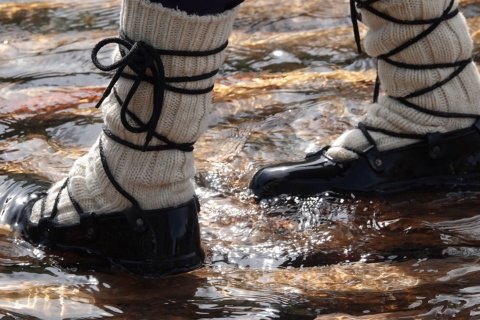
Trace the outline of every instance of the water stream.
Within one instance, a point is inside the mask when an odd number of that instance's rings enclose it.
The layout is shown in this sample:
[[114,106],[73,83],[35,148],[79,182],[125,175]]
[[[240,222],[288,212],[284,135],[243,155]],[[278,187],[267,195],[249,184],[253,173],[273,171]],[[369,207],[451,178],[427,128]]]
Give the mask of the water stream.
[[[209,129],[196,145],[197,190],[202,206],[201,217],[202,235],[208,254],[207,266],[191,273],[162,279],[143,279],[45,249],[33,247],[5,228],[0,229],[0,319],[7,319],[293,319],[480,319],[480,192],[433,190],[395,196],[356,197],[327,194],[308,199],[284,198],[253,205],[246,195],[246,187],[255,170],[268,163],[298,159],[326,144],[355,124],[371,101],[375,72],[373,59],[356,52],[346,0],[295,0],[285,3],[274,0],[247,0],[242,6],[232,35],[225,65],[221,69],[214,95],[214,108]],[[117,35],[120,1],[82,0],[63,1],[1,0],[0,5],[0,183],[7,185],[41,181],[48,184],[65,176],[75,159],[87,151],[101,130],[101,111],[93,108],[112,75],[97,70],[90,61],[91,48],[101,39]],[[476,53],[480,47],[480,1],[459,1],[473,35]],[[107,59],[111,52],[104,50],[101,58]]]

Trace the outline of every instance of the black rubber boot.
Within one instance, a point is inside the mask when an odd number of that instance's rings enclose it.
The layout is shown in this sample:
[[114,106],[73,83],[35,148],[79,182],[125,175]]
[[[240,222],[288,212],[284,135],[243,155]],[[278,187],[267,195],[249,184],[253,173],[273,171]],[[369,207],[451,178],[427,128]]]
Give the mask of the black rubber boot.
[[[328,147],[307,156],[305,160],[291,163],[283,163],[260,169],[252,178],[249,188],[258,199],[283,195],[310,196],[330,191],[346,193],[393,193],[417,187],[440,187],[453,188],[459,186],[471,188],[480,187],[480,118],[478,114],[440,111],[421,106],[413,102],[417,98],[430,94],[435,90],[440,90],[468,68],[475,69],[471,58],[458,60],[450,63],[410,64],[398,60],[401,53],[433,34],[443,22],[457,17],[459,13],[454,0],[450,1],[440,17],[423,20],[404,20],[379,11],[374,5],[378,3],[383,6],[382,0],[365,1],[351,0],[352,17],[354,22],[355,37],[359,48],[359,35],[356,23],[356,5],[366,10],[378,27],[382,21],[389,25],[391,31],[396,24],[402,30],[412,26],[420,30],[416,36],[377,57],[384,67],[415,71],[444,69],[451,73],[427,88],[421,88],[402,97],[387,95],[389,99],[394,100],[403,108],[418,112],[418,117],[425,117],[467,119],[467,125],[474,122],[472,126],[443,133],[435,132],[425,134],[401,132],[362,123],[357,126],[369,146],[360,150],[343,148],[357,155],[349,159],[341,160],[331,158]],[[375,133],[411,141],[419,141],[399,147],[380,151],[374,138]],[[374,102],[377,101],[379,89],[379,76],[377,79]],[[456,110],[467,110],[462,108],[460,104]],[[379,44],[375,48],[387,47]],[[384,77],[395,76],[384,73]],[[399,5],[391,2],[389,6]],[[406,116],[402,121],[409,121]],[[398,123],[397,128],[403,127]]]
[[[58,194],[51,214],[46,214],[43,208],[40,220],[35,224],[30,221],[33,204],[38,201],[43,201],[47,193],[38,191],[30,192],[30,188],[20,189],[16,192],[9,192],[2,211],[2,220],[10,225],[12,229],[18,232],[29,242],[50,248],[71,251],[78,251],[109,259],[114,264],[133,274],[149,277],[160,277],[189,271],[199,268],[204,262],[204,253],[201,245],[198,218],[200,207],[196,197],[185,203],[176,206],[154,210],[143,210],[137,200],[122,187],[116,180],[108,165],[102,141],[108,137],[117,143],[133,149],[157,152],[174,149],[193,151],[193,144],[179,145],[164,139],[168,143],[158,146],[147,146],[135,145],[123,140],[104,128],[105,137],[99,140],[98,150],[106,175],[119,194],[131,202],[131,207],[125,211],[107,213],[85,212],[69,190],[69,178],[66,179]],[[108,39],[99,43],[94,49],[92,57],[96,66],[103,67],[96,59],[96,55],[103,46],[109,43],[116,43],[120,45],[123,58],[114,65],[121,67],[114,77],[115,81],[121,77],[131,78],[131,74],[123,73],[121,65],[128,65],[139,73],[151,68],[157,68],[161,56],[154,48],[143,43],[133,41],[122,34],[121,38]],[[80,223],[71,225],[56,222],[58,211],[57,207],[60,196],[65,189],[69,193],[70,199],[78,214]],[[137,81],[155,82],[140,73]],[[113,82],[107,90],[106,97],[113,86]],[[204,53],[191,52],[192,55],[203,55]],[[172,51],[167,54],[173,55],[178,52]],[[144,67],[145,60],[151,63]],[[153,136],[163,138],[154,132]],[[162,108],[156,104],[153,108]],[[129,113],[134,118],[135,114]]]
[[[111,81],[97,105],[103,109],[104,129],[87,154],[76,160],[66,179],[56,183],[48,189],[27,188],[3,191],[2,219],[31,243],[54,249],[79,252],[104,258],[129,272],[146,277],[159,277],[193,270],[202,266],[205,256],[201,245],[198,215],[200,208],[193,182],[195,172],[193,151],[195,142],[207,127],[212,104],[212,93],[216,75],[224,60],[226,47],[236,14],[235,9],[216,15],[203,16],[191,15],[142,0],[123,0],[120,16],[120,36],[102,40],[92,49],[93,64],[104,72],[115,71]],[[113,64],[103,64],[98,59],[98,53],[107,45],[116,45]]]
[[395,149],[379,152],[374,145],[360,154],[357,159],[346,161],[336,161],[326,155],[327,147],[313,154],[307,156],[305,160],[300,162],[279,164],[261,169],[254,175],[249,187],[255,196],[259,199],[282,195],[312,196],[331,191],[343,193],[392,193],[404,191],[411,188],[432,187],[452,188],[457,187],[480,187],[480,120],[473,127],[444,134],[432,134],[426,135],[426,141]]
[[0,184],[0,222],[5,225],[9,225],[12,230],[18,233],[30,243],[61,251],[73,251],[83,254],[109,260],[113,265],[133,274],[146,277],[161,277],[190,271],[201,267],[205,256],[201,244],[198,215],[200,208],[197,197],[186,203],[175,207],[156,210],[137,210],[133,207],[125,211],[101,215],[97,215],[93,212],[82,213],[80,217],[80,224],[70,225],[58,224],[48,217],[42,218],[38,224],[33,224],[29,220],[33,204],[45,196],[48,187],[44,184],[40,185],[7,180]]

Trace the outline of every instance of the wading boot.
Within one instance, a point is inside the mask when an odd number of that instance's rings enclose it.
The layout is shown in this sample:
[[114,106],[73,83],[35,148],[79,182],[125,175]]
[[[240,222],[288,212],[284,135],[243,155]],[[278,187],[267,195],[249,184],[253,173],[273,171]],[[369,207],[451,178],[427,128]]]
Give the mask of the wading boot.
[[[354,27],[358,16],[369,28],[364,42],[367,53],[378,60],[378,73],[377,90],[380,84],[384,92],[379,98],[376,90],[374,102],[369,108],[356,129],[345,132],[332,145],[307,156],[303,161],[279,164],[260,169],[251,180],[250,188],[256,197],[261,198],[285,194],[303,196],[315,195],[330,191],[346,193],[393,193],[415,187],[430,186],[454,187],[459,186],[480,187],[480,78],[471,57],[473,44],[464,17],[458,10],[457,0],[372,0],[368,1],[352,0],[351,4]],[[359,40],[358,29],[356,28],[357,45]]]
[[[129,272],[149,277],[158,277],[192,270],[201,266],[204,259],[198,221],[199,203],[194,193],[193,177],[195,173],[193,153],[193,145],[207,127],[210,115],[214,77],[224,60],[228,37],[232,29],[236,8],[230,8],[219,13],[199,16],[144,0],[123,0],[120,18],[120,37],[101,40],[92,51],[92,61],[102,71],[116,71],[97,107],[102,108],[105,125],[99,138],[87,154],[75,162],[67,178],[44,191],[36,190],[29,195],[16,191],[3,203],[2,218],[30,242],[61,250],[76,250],[104,257]],[[98,52],[108,45],[116,45],[112,64],[106,65],[97,59]]]

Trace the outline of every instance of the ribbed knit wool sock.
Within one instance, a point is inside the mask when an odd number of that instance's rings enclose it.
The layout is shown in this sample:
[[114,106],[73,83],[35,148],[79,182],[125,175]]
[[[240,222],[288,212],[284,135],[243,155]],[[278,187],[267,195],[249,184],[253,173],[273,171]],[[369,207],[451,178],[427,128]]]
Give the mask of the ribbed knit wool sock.
[[[106,161],[115,180],[120,186],[137,200],[141,208],[145,210],[165,208],[181,204],[191,200],[194,194],[194,186],[192,180],[195,173],[193,153],[178,150],[146,151],[132,149],[111,139],[103,132],[95,144],[86,155],[76,161],[68,175],[68,188],[62,188],[65,180],[54,184],[48,191],[48,196],[34,205],[30,220],[36,224],[41,215],[49,216],[56,203],[58,210],[55,220],[61,223],[70,224],[79,222],[79,216],[70,198],[70,194],[84,212],[93,212],[103,214],[124,210],[131,207],[131,203],[114,188],[103,167],[99,151],[99,143],[101,143]],[[146,0],[123,0],[120,18],[120,30],[129,40],[142,41],[156,49],[172,50],[190,52],[207,51],[220,48],[225,44],[232,30],[236,9],[229,10],[221,14],[205,16],[188,15],[181,11],[165,8],[160,4],[150,2]],[[186,144],[195,142],[207,127],[211,107],[212,95],[211,91],[203,94],[184,94],[165,90],[162,94],[164,101],[156,132],[177,144]],[[106,131],[130,143],[140,146],[145,144],[147,132],[134,133],[126,129],[121,120],[121,101],[127,100],[134,81],[123,76],[117,81],[114,91],[103,101],[102,106]],[[224,50],[203,56],[160,55],[166,77],[188,77],[215,72],[223,63],[225,54]],[[145,125],[152,116],[154,93],[154,86],[146,81],[142,81],[128,104],[129,108]],[[170,85],[181,89],[202,90],[213,86],[214,80],[213,75],[206,79],[193,81],[178,81]],[[139,125],[127,114],[127,122],[135,128]],[[154,137],[150,145],[160,145],[165,144]],[[117,48],[113,61],[118,61],[121,57]],[[124,72],[135,75],[131,68],[126,67]]]
[[[415,134],[423,134],[435,132],[442,133],[468,127],[475,121],[471,118],[441,117],[424,113],[408,107],[391,97],[406,97],[412,93],[434,85],[449,77],[456,68],[442,68],[418,70],[396,66],[379,59],[378,64],[378,75],[385,95],[380,96],[378,103],[371,104],[361,122],[368,126],[400,133]],[[473,44],[463,15],[459,13],[443,21],[426,37],[389,57],[393,61],[412,65],[447,64],[471,58]],[[429,110],[438,112],[480,114],[480,79],[475,65],[472,61],[454,78],[435,90],[415,97],[409,97],[408,101]],[[391,22],[366,9],[359,8],[363,21],[369,28],[364,41],[366,52],[373,57],[380,57],[414,38],[432,26],[432,23],[413,25]],[[380,0],[372,5],[375,10],[399,20],[427,20],[441,17],[444,11],[453,12],[458,8],[457,0]],[[327,154],[337,160],[347,160],[357,157],[356,153],[348,150],[363,151],[370,145],[365,136],[358,128],[346,132],[336,139]],[[382,133],[369,131],[380,151],[401,147],[419,141],[411,139],[390,136]]]

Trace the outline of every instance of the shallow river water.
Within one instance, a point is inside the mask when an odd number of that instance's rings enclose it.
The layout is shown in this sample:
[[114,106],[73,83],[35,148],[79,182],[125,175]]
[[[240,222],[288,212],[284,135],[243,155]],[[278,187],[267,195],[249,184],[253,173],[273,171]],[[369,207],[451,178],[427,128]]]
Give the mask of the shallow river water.
[[[0,319],[221,319],[480,319],[480,192],[431,190],[392,197],[340,197],[332,193],[309,199],[288,198],[253,205],[246,195],[247,183],[257,168],[268,163],[298,159],[328,143],[346,129],[354,125],[371,100],[375,75],[374,61],[355,51],[347,0],[296,0],[285,2],[274,0],[247,0],[242,7],[231,38],[226,62],[220,73],[214,95],[214,110],[209,129],[196,146],[198,194],[202,205],[201,217],[202,235],[208,254],[207,266],[191,273],[162,279],[142,279],[84,261],[78,264],[68,256],[33,247],[6,229],[0,229]],[[102,94],[110,75],[97,70],[90,61],[90,49],[103,38],[116,36],[120,1],[82,0],[60,1],[0,0],[0,182],[5,185],[41,181],[48,184],[65,176],[74,160],[87,151],[101,129],[101,113],[92,107]],[[480,41],[480,1],[460,1],[473,35],[477,52]],[[111,53],[106,50],[101,53],[105,59]]]

